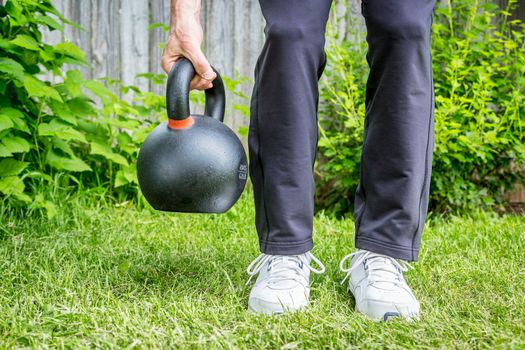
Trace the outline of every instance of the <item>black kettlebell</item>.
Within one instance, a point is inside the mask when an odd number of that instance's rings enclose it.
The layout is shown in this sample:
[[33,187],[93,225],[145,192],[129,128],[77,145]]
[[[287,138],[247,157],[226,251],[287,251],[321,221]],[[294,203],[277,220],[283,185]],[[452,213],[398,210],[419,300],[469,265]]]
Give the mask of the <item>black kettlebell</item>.
[[247,180],[248,168],[245,150],[236,134],[223,123],[225,106],[225,92],[223,82],[218,73],[211,89],[205,90],[206,101],[205,108],[205,115],[190,115],[189,90],[190,81],[196,75],[193,65],[185,58],[176,62],[168,76],[166,97],[167,105],[168,121],[157,126],[147,138],[141,148],[138,156],[137,171],[140,189],[149,203],[157,210],[175,212],[210,213],[223,213],[232,207],[241,195]]

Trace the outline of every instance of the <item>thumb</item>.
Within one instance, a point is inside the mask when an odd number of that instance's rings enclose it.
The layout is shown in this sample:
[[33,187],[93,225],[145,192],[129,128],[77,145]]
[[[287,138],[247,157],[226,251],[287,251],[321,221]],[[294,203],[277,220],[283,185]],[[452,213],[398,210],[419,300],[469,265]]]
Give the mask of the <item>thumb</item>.
[[197,74],[206,80],[211,81],[215,79],[216,75],[208,61],[202,51],[198,48],[193,51],[188,53],[188,58],[192,63],[195,69]]

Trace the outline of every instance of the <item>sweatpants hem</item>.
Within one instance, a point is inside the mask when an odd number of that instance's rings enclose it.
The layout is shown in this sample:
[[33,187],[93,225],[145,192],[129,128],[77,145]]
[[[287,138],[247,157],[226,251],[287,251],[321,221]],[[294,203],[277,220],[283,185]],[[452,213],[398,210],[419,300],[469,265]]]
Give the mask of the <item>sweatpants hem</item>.
[[414,249],[407,247],[395,245],[365,238],[361,237],[357,237],[355,243],[356,248],[361,249],[368,250],[375,253],[387,255],[394,258],[408,261],[412,262],[416,262],[418,258],[419,249]]
[[263,241],[259,241],[260,246],[260,250],[262,253],[276,255],[296,255],[305,253],[309,251],[313,248],[313,239],[307,239],[307,240],[296,242],[279,242]]

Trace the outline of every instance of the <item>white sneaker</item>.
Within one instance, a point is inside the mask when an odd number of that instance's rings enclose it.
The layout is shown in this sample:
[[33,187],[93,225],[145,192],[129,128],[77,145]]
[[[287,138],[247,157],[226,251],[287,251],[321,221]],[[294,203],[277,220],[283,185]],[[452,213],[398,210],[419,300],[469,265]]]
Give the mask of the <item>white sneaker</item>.
[[[325,267],[310,251],[303,254],[290,256],[261,254],[248,267],[247,272],[250,276],[247,285],[251,281],[252,277],[259,273],[259,275],[250,294],[248,304],[248,310],[256,313],[269,314],[279,314],[287,311],[291,312],[299,310],[303,308],[308,304],[310,291],[309,279],[310,271],[319,274],[325,272]],[[313,268],[310,264],[312,260],[318,265],[319,269]]]
[[[366,250],[360,250],[344,257],[340,264],[341,271],[348,273],[341,283],[342,284],[349,278],[348,290],[354,295],[357,311],[377,321],[383,320],[387,322],[390,318],[401,316],[409,320],[418,318],[420,305],[404,278],[402,273],[414,268],[405,261],[400,261],[386,255],[374,253]],[[345,262],[351,258],[350,267],[345,267]]]

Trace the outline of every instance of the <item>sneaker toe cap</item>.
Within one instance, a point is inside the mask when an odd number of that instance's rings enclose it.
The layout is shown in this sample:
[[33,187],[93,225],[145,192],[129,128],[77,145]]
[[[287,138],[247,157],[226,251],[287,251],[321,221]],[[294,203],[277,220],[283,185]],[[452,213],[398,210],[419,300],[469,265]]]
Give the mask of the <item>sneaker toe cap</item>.
[[308,292],[301,288],[297,288],[286,291],[281,291],[277,292],[268,288],[254,288],[249,298],[248,305],[249,309],[254,312],[268,314],[291,312],[301,309],[308,304]]
[[389,289],[384,286],[375,286],[371,285],[364,289],[360,289],[356,295],[356,309],[360,312],[376,320],[381,320],[397,314],[407,319],[418,318],[420,306],[413,294],[403,288],[395,288]]
[[374,300],[378,300],[387,302],[404,304],[409,303],[416,301],[416,300],[412,293],[408,291],[408,290],[401,286],[390,284],[372,284],[367,286],[364,294],[366,299]]
[[248,310],[256,313],[272,315],[273,314],[279,314],[287,312],[292,312],[297,311],[304,308],[308,304],[304,303],[303,304],[297,303],[287,303],[276,301],[271,301],[266,299],[254,298],[253,297],[249,299],[248,306]]

